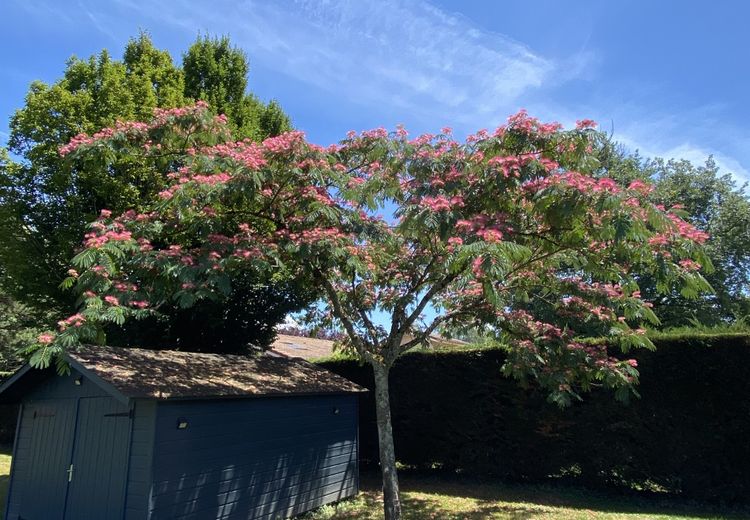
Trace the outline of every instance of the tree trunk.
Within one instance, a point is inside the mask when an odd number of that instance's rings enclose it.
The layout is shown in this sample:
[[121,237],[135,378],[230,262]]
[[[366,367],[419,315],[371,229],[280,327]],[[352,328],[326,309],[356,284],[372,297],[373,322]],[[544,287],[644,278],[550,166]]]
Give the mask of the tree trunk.
[[393,441],[389,391],[389,368],[382,365],[373,364],[375,384],[375,397],[379,444],[380,463],[383,481],[384,509],[385,520],[399,520],[401,516],[401,508],[398,478],[396,470],[394,445]]

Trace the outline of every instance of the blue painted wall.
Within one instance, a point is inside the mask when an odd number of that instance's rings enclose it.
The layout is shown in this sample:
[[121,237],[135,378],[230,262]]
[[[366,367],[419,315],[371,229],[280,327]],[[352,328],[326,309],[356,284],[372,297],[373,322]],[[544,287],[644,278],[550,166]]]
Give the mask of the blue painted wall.
[[133,423],[132,427],[126,504],[124,520],[142,520],[148,518],[149,502],[151,490],[155,419],[157,405],[155,401],[137,400],[134,404]]
[[[332,396],[288,397],[236,400],[224,400],[160,403],[157,410],[153,473],[154,480],[150,511],[152,519],[211,520],[283,518],[355,494],[358,488],[357,443],[357,395],[339,395]],[[187,421],[187,429],[177,429],[178,420]]]
[[10,487],[6,513],[6,518],[15,520],[19,515],[30,520],[62,518],[68,483],[66,471],[71,461],[76,420],[77,400],[82,397],[107,396],[104,392],[92,383],[86,381],[80,386],[74,385],[74,379],[80,375],[74,371],[69,376],[61,377],[52,374],[33,387],[23,400],[12,463]]
[[[150,465],[143,464],[144,448],[149,462],[153,454],[140,442],[144,436],[153,440],[155,406],[153,402],[136,403],[132,420],[129,414],[130,408],[113,398],[84,375],[79,386],[74,383],[81,374],[73,370],[69,376],[58,376],[51,371],[45,379],[33,374],[38,380],[24,396],[14,452],[6,518],[13,520],[19,517],[29,520],[42,519],[63,519],[70,520],[94,518],[122,518],[126,504],[139,513],[126,518],[147,518],[148,495],[138,483],[150,480]],[[74,464],[73,480],[69,484],[67,469]],[[131,455],[136,462],[129,463]]]
[[[162,402],[136,399],[128,406],[118,402],[84,375],[81,386],[73,383],[81,375],[74,370],[70,376],[39,378],[37,373],[24,396],[15,447],[6,519],[63,520],[63,511],[69,510],[64,520],[95,518],[210,520],[285,518],[352,495],[358,491],[358,398],[356,394]],[[69,485],[66,472],[71,461],[76,463],[73,482]],[[184,430],[177,427],[180,419],[188,423]]]

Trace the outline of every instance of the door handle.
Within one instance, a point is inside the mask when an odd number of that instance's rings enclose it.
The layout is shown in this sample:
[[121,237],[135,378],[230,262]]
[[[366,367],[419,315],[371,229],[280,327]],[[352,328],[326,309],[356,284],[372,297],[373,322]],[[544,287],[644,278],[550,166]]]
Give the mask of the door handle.
[[73,477],[74,465],[72,464],[70,464],[68,471],[67,469],[68,477],[68,482],[72,482]]

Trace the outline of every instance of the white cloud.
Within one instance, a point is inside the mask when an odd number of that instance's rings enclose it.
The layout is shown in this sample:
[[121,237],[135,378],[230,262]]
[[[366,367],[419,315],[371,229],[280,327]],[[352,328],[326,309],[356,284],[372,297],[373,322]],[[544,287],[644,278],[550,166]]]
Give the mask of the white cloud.
[[685,159],[698,166],[704,165],[707,159],[712,156],[721,173],[730,173],[740,185],[746,182],[750,182],[750,173],[740,160],[720,149],[707,145],[699,145],[679,134],[669,127],[663,127],[661,133],[669,138],[657,138],[653,135],[615,134],[614,139],[633,151],[638,150],[644,157],[658,157],[666,159]]
[[229,5],[188,1],[153,4],[131,0],[121,0],[120,5],[183,28],[230,34],[234,42],[249,52],[253,61],[356,103],[405,111],[440,124],[451,121],[472,126],[488,124],[518,107],[520,98],[543,87],[569,79],[572,71],[576,74],[584,68],[589,55],[573,56],[564,64],[559,64],[534,52],[523,44],[502,35],[482,30],[460,15],[446,12],[425,2],[402,0],[382,0],[378,2],[290,0],[277,2],[249,1]]

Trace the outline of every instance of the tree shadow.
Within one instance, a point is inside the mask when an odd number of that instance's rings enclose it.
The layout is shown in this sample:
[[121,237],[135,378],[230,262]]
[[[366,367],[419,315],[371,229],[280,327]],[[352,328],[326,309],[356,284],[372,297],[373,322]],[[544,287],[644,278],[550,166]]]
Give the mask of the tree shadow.
[[[716,505],[684,500],[678,498],[639,494],[626,495],[588,490],[584,488],[566,485],[508,484],[496,481],[483,481],[451,475],[401,471],[401,489],[405,496],[404,503],[405,517],[409,519],[435,518],[476,520],[489,518],[496,515],[515,520],[532,520],[536,518],[548,518],[553,508],[566,508],[582,511],[632,514],[644,518],[662,514],[682,514],[698,518],[707,518],[745,519],[750,518],[750,509]],[[380,489],[379,473],[369,472],[362,476],[362,489],[373,491]],[[450,512],[450,498],[473,500],[474,506],[469,510]]]

